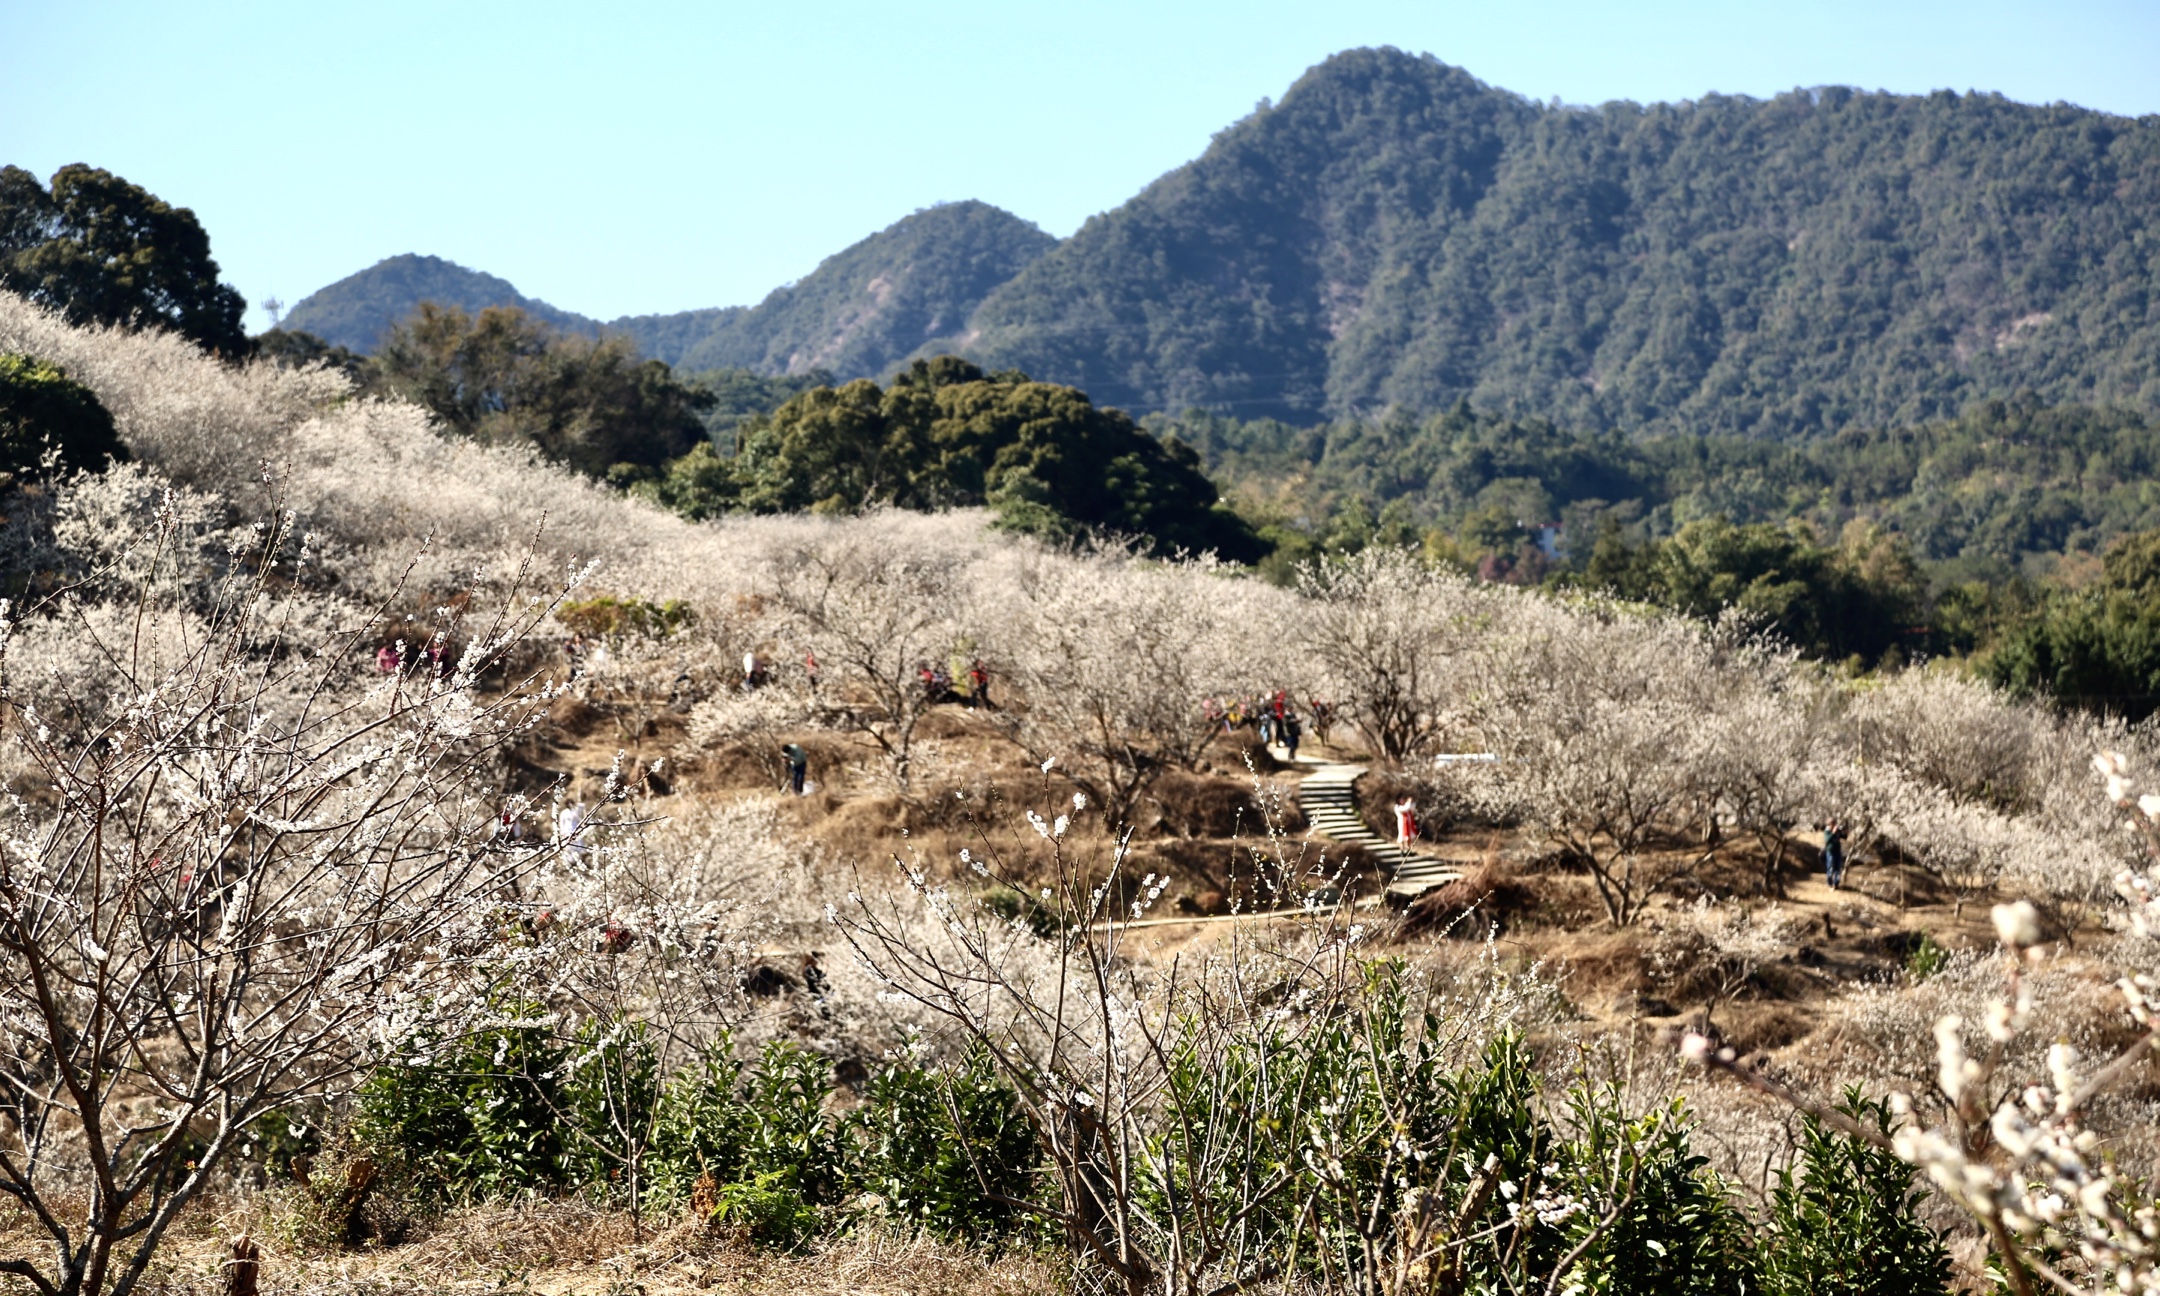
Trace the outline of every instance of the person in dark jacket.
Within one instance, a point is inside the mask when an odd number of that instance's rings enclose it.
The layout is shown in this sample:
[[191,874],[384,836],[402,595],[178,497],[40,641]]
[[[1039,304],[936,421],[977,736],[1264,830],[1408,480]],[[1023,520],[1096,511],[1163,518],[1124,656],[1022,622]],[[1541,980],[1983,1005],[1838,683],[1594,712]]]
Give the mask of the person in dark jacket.
[[1845,847],[1842,838],[1842,825],[1835,819],[1826,824],[1823,830],[1822,856],[1827,885],[1833,889],[1841,889],[1846,863]]
[[804,795],[808,755],[807,751],[797,743],[788,743],[782,747],[781,751],[788,764],[789,784],[794,795],[799,797]]

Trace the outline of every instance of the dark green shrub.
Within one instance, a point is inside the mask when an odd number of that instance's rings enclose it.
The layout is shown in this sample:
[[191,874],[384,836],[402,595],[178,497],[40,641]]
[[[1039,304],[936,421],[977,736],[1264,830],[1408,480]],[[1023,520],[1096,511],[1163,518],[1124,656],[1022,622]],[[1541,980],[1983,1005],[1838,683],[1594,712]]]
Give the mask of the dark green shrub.
[[[1527,1055],[1513,1034],[1497,1036],[1470,1064],[1449,1068],[1439,1053],[1449,1034],[1433,1011],[1413,1012],[1399,965],[1385,962],[1368,967],[1365,993],[1356,1013],[1341,1015],[1272,1067],[1290,1109],[1261,1116],[1306,1136],[1292,1167],[1301,1180],[1270,1218],[1280,1248],[1302,1242],[1320,1274],[1346,1274],[1362,1287],[1385,1288],[1396,1269],[1430,1267],[1459,1281],[1478,1275],[1504,1286],[1503,1274],[1523,1283],[1555,1247],[1550,1230],[1526,1229],[1518,1237],[1510,1205],[1533,1194],[1554,1147],[1551,1132],[1535,1115],[1536,1083]],[[1302,1221],[1285,1215],[1310,1196]],[[1312,1119],[1316,1105],[1328,1113],[1324,1123]]]
[[1568,1246],[1573,1247],[1618,1206],[1618,1212],[1585,1252],[1565,1285],[1585,1292],[1681,1296],[1687,1292],[1731,1296],[1754,1288],[1748,1224],[1725,1187],[1690,1148],[1688,1116],[1680,1099],[1645,1116],[1629,1116],[1613,1087],[1584,1083],[1569,1094],[1577,1134],[1562,1154],[1559,1189],[1582,1204],[1565,1222]]
[[686,1202],[699,1177],[709,1174],[720,1183],[734,1182],[746,1165],[750,1143],[750,1116],[737,1094],[743,1069],[733,1056],[733,1041],[724,1035],[707,1047],[694,1062],[673,1074],[659,1096],[644,1187],[648,1204],[665,1209]]
[[1905,959],[1904,970],[1908,980],[1915,982],[1924,981],[1942,971],[1950,961],[1950,952],[1935,941],[1929,933],[1921,931],[1917,942]]
[[823,1218],[818,1210],[807,1202],[786,1169],[776,1169],[721,1187],[712,1217],[714,1223],[741,1228],[750,1243],[765,1249],[794,1250],[821,1229]]
[[840,1128],[823,1110],[831,1089],[831,1065],[825,1057],[793,1044],[776,1040],[766,1044],[740,1098],[746,1115],[746,1162],[762,1179],[771,1173],[813,1205],[837,1202],[845,1186],[843,1146]]
[[0,475],[0,485],[47,473],[47,454],[51,454],[55,470],[102,469],[109,460],[130,458],[112,418],[93,391],[71,379],[58,367],[21,354],[0,353]]
[[694,621],[694,610],[685,602],[673,599],[657,603],[642,599],[602,595],[565,603],[555,613],[558,620],[570,629],[592,636],[613,639],[633,638],[664,639],[681,631]]
[[556,1186],[562,1182],[563,1150],[558,1123],[562,1107],[556,1077],[565,1053],[534,1007],[528,1006],[505,1024],[450,1041],[423,1036],[400,1060],[377,1068],[359,1087],[354,1136],[361,1145],[406,1167],[416,1191],[446,1200],[498,1198]]
[[1027,1214],[1017,1203],[1032,1200],[1039,1187],[1041,1148],[1014,1091],[999,1078],[989,1057],[978,1049],[954,1066],[936,1069],[903,1062],[880,1073],[871,1080],[864,1105],[852,1116],[848,1131],[855,1146],[855,1188],[881,1197],[889,1214],[943,1238],[983,1240],[1024,1228]]
[[[1796,1164],[1780,1171],[1764,1236],[1762,1287],[1767,1296],[1930,1296],[1948,1291],[1951,1263],[1940,1238],[1915,1217],[1923,1194],[1915,1185],[1913,1168],[1885,1149],[1827,1128],[1811,1114],[1804,1119],[1802,1152]],[[1886,1135],[1892,1130],[1887,1105],[1849,1089],[1838,1110]]]
[[645,1024],[631,1021],[604,1022],[596,1020],[585,1023],[576,1035],[559,1084],[562,1121],[563,1174],[569,1183],[606,1186],[611,1194],[643,1198],[662,1080],[657,1046]]

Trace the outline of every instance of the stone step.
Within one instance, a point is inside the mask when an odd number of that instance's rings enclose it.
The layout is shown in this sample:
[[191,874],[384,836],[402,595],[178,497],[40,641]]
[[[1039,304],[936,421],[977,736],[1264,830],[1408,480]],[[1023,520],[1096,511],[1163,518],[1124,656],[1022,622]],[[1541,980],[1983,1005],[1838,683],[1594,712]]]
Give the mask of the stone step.
[[1448,862],[1405,848],[1382,836],[1363,819],[1355,793],[1355,780],[1366,771],[1358,766],[1330,766],[1309,775],[1298,785],[1295,796],[1313,832],[1342,844],[1359,846],[1375,855],[1391,872],[1387,893],[1402,898],[1413,898],[1462,877],[1462,871]]

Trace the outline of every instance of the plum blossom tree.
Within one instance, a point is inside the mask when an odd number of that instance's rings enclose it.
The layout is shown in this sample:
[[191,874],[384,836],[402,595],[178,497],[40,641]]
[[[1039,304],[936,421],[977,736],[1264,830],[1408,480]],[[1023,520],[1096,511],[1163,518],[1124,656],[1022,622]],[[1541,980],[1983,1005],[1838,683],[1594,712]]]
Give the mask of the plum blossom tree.
[[995,646],[1023,696],[998,714],[1002,729],[1037,761],[1052,760],[1113,824],[1130,823],[1149,786],[1165,769],[1194,767],[1220,730],[1203,708],[1207,697],[1259,693],[1279,679],[1283,666],[1264,627],[1294,618],[1297,610],[1273,589],[1242,581],[1211,561],[1132,567],[1106,556],[1083,558],[1044,553],[1015,560],[985,618]]
[[1490,813],[1518,820],[1589,872],[1610,923],[1618,927],[1633,922],[1649,899],[1686,872],[1692,859],[1676,830],[1714,785],[1716,753],[1700,720],[1727,695],[1748,648],[1684,620],[1588,604],[1573,609],[1525,602],[1514,608],[1504,626],[1481,645],[1475,669],[1475,725],[1499,760],[1468,772],[1470,792]]
[[[304,552],[287,558],[270,527],[233,553],[231,575],[206,611],[176,606],[153,590],[117,613],[80,584],[8,618],[0,652],[0,755],[12,773],[0,834],[0,1188],[46,1237],[47,1257],[0,1259],[0,1269],[45,1296],[122,1296],[140,1286],[159,1240],[264,1117],[341,1085],[366,1063],[378,1032],[419,1002],[456,1003],[463,969],[492,942],[503,896],[545,851],[513,856],[490,844],[496,806],[483,794],[498,750],[522,730],[537,699],[523,689],[478,686],[544,606],[479,625],[456,668],[369,678],[354,668],[369,642],[366,621],[326,633],[310,629]],[[86,688],[60,658],[90,658],[97,672]]]
[[819,664],[819,691],[811,693],[808,680],[790,675],[785,682],[805,711],[869,741],[883,758],[895,788],[904,795],[911,791],[916,730],[936,699],[925,689],[918,670],[923,663],[942,663],[966,624],[967,554],[896,546],[875,527],[834,526],[777,544],[768,552],[754,586],[770,614],[772,631],[792,662],[814,653]]
[[1299,590],[1305,597],[1293,621],[1295,638],[1317,666],[1320,689],[1331,694],[1377,756],[1392,762],[1431,748],[1463,727],[1461,672],[1468,650],[1494,623],[1497,595],[1455,574],[1423,566],[1409,550],[1374,547],[1341,562],[1308,566],[1300,573]]

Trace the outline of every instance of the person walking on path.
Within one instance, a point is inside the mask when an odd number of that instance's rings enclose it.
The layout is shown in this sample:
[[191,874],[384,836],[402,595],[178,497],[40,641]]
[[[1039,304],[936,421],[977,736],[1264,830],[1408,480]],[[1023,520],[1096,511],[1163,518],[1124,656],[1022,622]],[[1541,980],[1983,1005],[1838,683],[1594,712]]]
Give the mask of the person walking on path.
[[789,785],[794,795],[798,797],[805,795],[805,786],[808,755],[807,751],[798,744],[790,742],[782,747],[781,751],[788,764]]
[[1396,844],[1401,847],[1406,847],[1418,837],[1419,831],[1416,816],[1416,808],[1414,800],[1406,798],[1393,806],[1396,822]]
[[564,804],[557,812],[555,830],[555,843],[559,849],[575,857],[582,856],[587,847],[579,839],[585,812],[581,801]]
[[1837,820],[1831,820],[1824,826],[1823,835],[1822,857],[1827,885],[1833,889],[1841,889],[1846,863],[1846,857],[1842,835],[1842,826]]
[[1294,764],[1297,760],[1297,751],[1301,737],[1301,724],[1294,713],[1285,716],[1280,722],[1280,733],[1288,762]]

